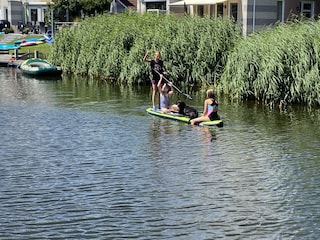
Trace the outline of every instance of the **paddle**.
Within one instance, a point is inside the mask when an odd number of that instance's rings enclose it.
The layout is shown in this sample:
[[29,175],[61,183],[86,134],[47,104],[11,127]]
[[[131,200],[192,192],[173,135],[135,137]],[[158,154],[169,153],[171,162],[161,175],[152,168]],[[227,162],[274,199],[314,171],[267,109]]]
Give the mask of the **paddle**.
[[[191,96],[188,94],[184,93],[177,87],[171,83],[168,79],[163,76],[163,79],[169,83],[170,83],[171,86],[176,89],[179,93],[183,95],[189,99],[192,100],[192,96]],[[160,73],[156,70],[154,69],[155,72],[160,75]]]

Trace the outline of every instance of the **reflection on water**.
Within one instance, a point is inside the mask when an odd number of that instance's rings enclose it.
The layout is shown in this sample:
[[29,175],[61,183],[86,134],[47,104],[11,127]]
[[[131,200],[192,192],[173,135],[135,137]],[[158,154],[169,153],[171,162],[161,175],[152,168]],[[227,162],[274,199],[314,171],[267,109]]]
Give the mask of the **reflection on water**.
[[[320,232],[319,195],[320,184],[319,169],[319,111],[302,108],[290,108],[283,112],[269,109],[254,103],[234,103],[220,96],[220,113],[225,123],[223,128],[208,128],[188,125],[147,115],[145,110],[150,104],[151,95],[150,86],[121,86],[93,80],[64,78],[60,80],[41,81],[24,77],[14,69],[4,69],[0,74],[0,175],[0,239],[177,239],[317,239]],[[193,94],[194,100],[187,103],[202,109],[203,94]]]

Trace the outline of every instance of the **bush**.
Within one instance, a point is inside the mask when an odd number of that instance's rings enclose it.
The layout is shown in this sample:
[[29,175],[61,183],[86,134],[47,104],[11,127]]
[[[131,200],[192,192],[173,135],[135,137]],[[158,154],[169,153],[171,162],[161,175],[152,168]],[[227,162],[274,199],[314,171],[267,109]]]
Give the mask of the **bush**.
[[30,28],[26,27],[22,29],[22,33],[24,34],[28,34],[30,32]]

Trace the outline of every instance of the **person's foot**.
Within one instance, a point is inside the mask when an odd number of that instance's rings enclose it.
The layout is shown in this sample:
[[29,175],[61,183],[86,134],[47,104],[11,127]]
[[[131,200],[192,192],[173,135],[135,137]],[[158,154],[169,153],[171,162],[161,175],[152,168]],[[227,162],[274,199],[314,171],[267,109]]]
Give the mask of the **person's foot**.
[[157,109],[154,105],[152,109],[154,110],[152,111],[154,111],[158,110]]

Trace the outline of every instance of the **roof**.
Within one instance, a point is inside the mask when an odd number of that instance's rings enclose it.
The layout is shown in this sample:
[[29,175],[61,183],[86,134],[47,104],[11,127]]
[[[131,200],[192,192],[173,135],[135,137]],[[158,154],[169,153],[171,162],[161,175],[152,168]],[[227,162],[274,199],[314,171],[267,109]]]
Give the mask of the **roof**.
[[130,9],[136,10],[137,9],[136,2],[138,1],[134,0],[120,0],[121,3],[125,6]]
[[227,0],[181,0],[183,1],[179,1],[174,3],[168,4],[171,6],[176,6],[193,5],[215,5],[215,4],[224,2]]

